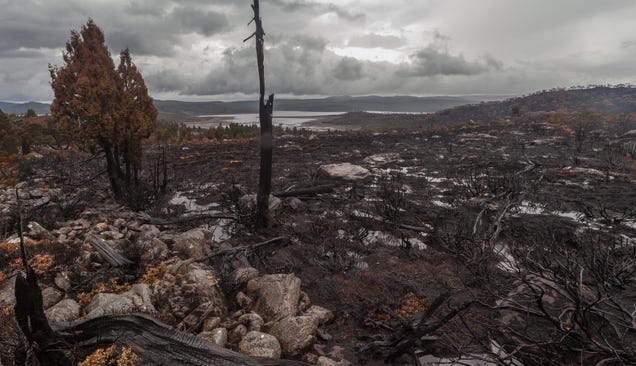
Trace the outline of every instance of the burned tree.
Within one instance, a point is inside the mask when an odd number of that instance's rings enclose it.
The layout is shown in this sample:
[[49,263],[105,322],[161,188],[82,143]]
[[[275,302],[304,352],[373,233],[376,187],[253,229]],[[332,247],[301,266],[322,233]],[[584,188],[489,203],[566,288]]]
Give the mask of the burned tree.
[[157,110],[148,94],[143,78],[132,61],[128,50],[121,51],[121,64],[116,68],[106,45],[104,34],[91,18],[79,32],[72,31],[63,56],[65,65],[60,67],[50,65],[51,85],[55,97],[51,105],[51,113],[56,122],[57,129],[70,135],[81,147],[91,150],[101,150],[105,156],[107,172],[114,196],[121,200],[131,188],[131,183],[136,184],[142,156],[141,141],[149,136],[156,126]]
[[260,163],[259,186],[257,196],[257,210],[255,223],[257,228],[266,228],[269,224],[269,198],[271,189],[273,139],[272,118],[274,94],[269,95],[267,102],[265,102],[264,54],[264,39],[265,33],[262,26],[262,22],[260,15],[259,0],[254,0],[252,7],[254,13],[254,17],[250,23],[254,22],[256,27],[255,32],[244,41],[255,38],[260,91],[259,104],[260,142]]

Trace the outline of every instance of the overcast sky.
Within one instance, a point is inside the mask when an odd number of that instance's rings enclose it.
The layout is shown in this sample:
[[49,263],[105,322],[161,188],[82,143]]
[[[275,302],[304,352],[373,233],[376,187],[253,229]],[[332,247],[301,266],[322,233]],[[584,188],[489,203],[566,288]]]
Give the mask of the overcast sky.
[[[636,83],[636,0],[261,0],[261,10],[266,34],[266,68],[267,90],[280,96],[385,95],[521,94],[552,87],[606,83]],[[52,97],[48,64],[63,65],[62,51],[72,29],[80,29],[90,16],[104,31],[112,56],[117,57],[122,48],[129,47],[134,61],[140,68],[153,97],[159,99],[198,100],[223,100],[252,98],[258,90],[253,40],[242,43],[254,28],[246,26],[251,17],[250,0],[0,0],[0,100],[24,101],[31,100],[50,101]]]

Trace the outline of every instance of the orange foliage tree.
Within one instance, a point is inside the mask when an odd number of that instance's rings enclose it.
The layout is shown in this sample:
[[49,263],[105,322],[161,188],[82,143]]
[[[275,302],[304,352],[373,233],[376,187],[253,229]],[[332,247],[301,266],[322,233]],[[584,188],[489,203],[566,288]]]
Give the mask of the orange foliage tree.
[[132,183],[137,184],[136,174],[141,164],[141,141],[149,136],[156,126],[157,111],[147,91],[143,78],[133,63],[128,50],[121,51],[121,64],[116,68],[106,45],[103,32],[90,18],[80,31],[72,31],[63,56],[65,67],[49,66],[55,98],[51,106],[51,112],[59,130],[68,134],[83,147],[100,147],[105,156],[108,175],[115,198],[121,198],[124,192]]
[[141,166],[142,149],[141,147],[142,139],[149,138],[156,127],[157,110],[148,94],[146,86],[142,76],[133,62],[128,49],[126,49],[120,53],[120,64],[117,70],[122,84],[123,91],[121,105],[121,118],[125,122],[122,127],[123,136],[122,147],[122,152],[124,160],[126,180],[129,184],[132,176],[136,182],[138,178],[138,172]]

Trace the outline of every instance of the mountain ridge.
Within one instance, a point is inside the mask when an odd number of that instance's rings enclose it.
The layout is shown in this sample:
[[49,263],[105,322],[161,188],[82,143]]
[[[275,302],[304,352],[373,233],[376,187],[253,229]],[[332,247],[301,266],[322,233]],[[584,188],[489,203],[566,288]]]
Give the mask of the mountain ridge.
[[[297,99],[287,98],[275,99],[274,111],[333,112],[381,111],[386,112],[433,112],[462,105],[494,100],[500,100],[506,98],[502,96],[429,96],[425,97],[411,96],[333,96],[322,98],[309,98]],[[161,116],[165,118],[176,117],[190,117],[204,115],[258,113],[258,107],[257,100],[192,102],[173,100],[158,100],[154,101]],[[39,114],[49,114],[49,104],[38,102],[17,103],[0,101],[0,108],[4,113],[13,114],[24,114],[28,109],[32,109]]]

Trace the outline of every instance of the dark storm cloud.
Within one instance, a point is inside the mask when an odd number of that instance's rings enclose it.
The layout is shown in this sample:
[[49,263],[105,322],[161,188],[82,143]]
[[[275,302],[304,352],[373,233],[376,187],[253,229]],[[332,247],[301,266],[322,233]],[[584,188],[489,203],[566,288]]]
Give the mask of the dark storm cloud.
[[351,12],[345,8],[329,2],[328,4],[310,1],[288,0],[270,0],[269,2],[279,7],[288,12],[295,12],[300,13],[309,12],[314,15],[318,15],[328,13],[333,13],[345,20],[357,22],[363,22],[366,18],[365,14],[361,13]]
[[352,57],[343,57],[336,65],[333,69],[333,75],[337,80],[351,81],[361,79],[363,76],[363,69],[362,62]]
[[171,56],[175,54],[175,48],[187,42],[187,34],[195,33],[206,36],[212,36],[229,28],[229,22],[224,14],[213,11],[200,11],[194,8],[188,8],[180,6],[158,15],[136,17],[135,22],[114,26],[114,30],[106,34],[107,42],[111,45],[112,51],[129,48],[133,54],[144,55]]
[[14,51],[21,48],[51,48],[60,46],[60,40],[67,38],[69,33],[68,29],[57,29],[44,25],[17,22],[13,21],[2,21],[0,24],[0,51]]
[[433,33],[433,41],[426,47],[420,49],[410,55],[410,62],[401,64],[396,73],[399,77],[425,77],[448,76],[472,76],[481,74],[491,70],[502,70],[504,63],[488,54],[483,56],[478,60],[469,61],[461,54],[452,54],[449,50],[452,38],[436,30]]
[[406,45],[406,40],[400,37],[395,36],[391,35],[381,35],[373,33],[367,33],[367,34],[356,36],[349,40],[347,46],[353,47],[372,48],[385,48],[389,49],[398,48]]
[[[266,32],[266,76],[268,89],[276,93],[304,95],[371,94],[517,93],[552,87],[592,83],[635,82],[636,68],[636,26],[631,15],[636,13],[636,3],[630,0],[596,1],[564,0],[555,1],[458,0],[454,1],[410,0],[261,0],[261,10]],[[253,40],[247,43],[242,42],[253,30],[253,25],[246,26],[251,17],[250,0],[86,0],[80,1],[0,0],[0,100],[22,98],[45,100],[52,98],[47,67],[48,63],[61,65],[63,48],[71,29],[80,29],[90,16],[104,31],[109,48],[115,57],[122,48],[129,47],[136,63],[140,67],[153,96],[161,98],[210,99],[256,93],[258,89]]]
[[228,27],[229,23],[225,15],[221,13],[213,11],[209,11],[205,12],[195,8],[179,7],[172,11],[171,19],[173,19],[180,30],[186,32],[195,32],[207,36],[211,36],[224,30]]
[[403,77],[419,77],[444,76],[452,76],[461,75],[466,76],[477,75],[492,70],[500,70],[502,67],[502,63],[489,56],[480,61],[469,61],[465,59],[463,55],[451,55],[448,50],[434,45],[430,45],[424,48],[411,55],[411,62],[407,64],[403,64],[397,71],[397,75]]

